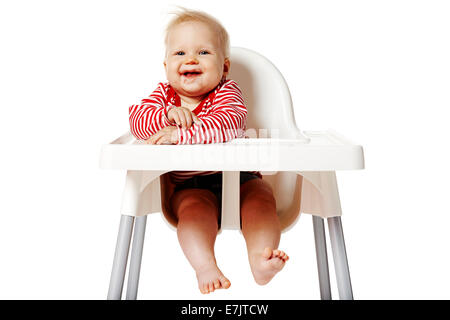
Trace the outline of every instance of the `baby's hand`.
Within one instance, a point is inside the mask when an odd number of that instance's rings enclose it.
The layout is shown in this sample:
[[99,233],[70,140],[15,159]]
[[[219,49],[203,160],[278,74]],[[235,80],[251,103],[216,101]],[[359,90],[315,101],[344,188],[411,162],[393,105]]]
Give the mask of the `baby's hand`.
[[201,125],[201,122],[195,114],[191,112],[192,111],[187,108],[183,107],[177,107],[169,110],[168,115],[168,119],[171,121],[175,121],[175,122],[178,126],[182,126],[183,129],[189,129],[194,121],[197,125]]
[[167,126],[162,129],[145,141],[148,144],[155,144],[159,145],[164,144],[174,144],[178,143],[178,139],[177,128],[176,126]]

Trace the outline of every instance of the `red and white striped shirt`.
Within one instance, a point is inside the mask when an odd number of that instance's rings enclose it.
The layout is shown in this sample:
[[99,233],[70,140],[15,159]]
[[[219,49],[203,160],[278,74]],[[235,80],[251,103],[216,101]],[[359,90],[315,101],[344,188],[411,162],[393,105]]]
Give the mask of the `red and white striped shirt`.
[[[193,123],[189,130],[177,126],[178,144],[198,144],[221,143],[245,136],[247,113],[241,91],[234,80],[222,80],[219,84],[192,112],[198,117],[202,124]],[[167,114],[170,109],[181,106],[181,101],[179,96],[168,82],[159,84],[155,91],[147,98],[142,100],[140,104],[129,106],[129,117],[131,133],[138,139],[146,140],[166,126],[176,126],[175,122],[169,121]],[[212,174],[219,171],[171,171],[171,178],[174,183],[180,183],[196,175],[205,175]]]

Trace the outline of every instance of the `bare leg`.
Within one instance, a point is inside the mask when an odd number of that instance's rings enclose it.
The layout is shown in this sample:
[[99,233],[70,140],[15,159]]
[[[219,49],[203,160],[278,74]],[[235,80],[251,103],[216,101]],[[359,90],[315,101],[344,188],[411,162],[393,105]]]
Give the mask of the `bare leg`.
[[290,258],[284,252],[277,249],[279,244],[281,231],[280,224],[276,212],[276,203],[270,185],[261,179],[254,179],[244,183],[241,187],[241,224],[242,230],[247,246],[249,260],[252,273],[256,282],[261,285],[267,284],[284,266],[285,262]]
[[180,245],[185,255],[196,273],[198,281],[199,288],[202,293],[209,293],[217,289],[230,287],[230,281],[225,277],[217,266],[216,260],[214,254],[214,245],[218,229],[218,205],[217,200],[214,194],[207,190],[199,189],[186,189],[174,193],[171,200],[172,208],[178,218],[177,233]]

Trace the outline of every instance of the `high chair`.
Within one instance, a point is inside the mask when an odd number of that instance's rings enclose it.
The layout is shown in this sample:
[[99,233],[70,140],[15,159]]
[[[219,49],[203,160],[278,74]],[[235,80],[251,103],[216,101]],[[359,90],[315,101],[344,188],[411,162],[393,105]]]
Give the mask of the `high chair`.
[[214,170],[223,172],[222,216],[220,228],[240,230],[239,185],[239,171],[261,171],[264,180],[270,183],[273,189],[282,230],[286,231],[294,225],[301,213],[312,214],[321,299],[331,299],[331,293],[324,222],[327,218],[339,295],[340,299],[353,299],[351,283],[341,222],[341,208],[335,171],[364,169],[363,149],[331,130],[302,132],[296,126],[290,93],[284,78],[272,63],[256,52],[243,48],[233,47],[231,51],[231,72],[229,78],[235,80],[242,90],[248,111],[247,131],[248,139],[236,139],[227,143],[195,145],[148,145],[136,140],[129,132],[110,143],[102,147],[100,166],[104,168],[127,170],[126,181],[122,199],[121,218],[107,299],[121,299],[130,245],[132,241],[126,298],[136,300],[146,224],[147,214],[160,212],[170,227],[176,228],[177,221],[167,201],[174,190],[166,172],[178,170]]

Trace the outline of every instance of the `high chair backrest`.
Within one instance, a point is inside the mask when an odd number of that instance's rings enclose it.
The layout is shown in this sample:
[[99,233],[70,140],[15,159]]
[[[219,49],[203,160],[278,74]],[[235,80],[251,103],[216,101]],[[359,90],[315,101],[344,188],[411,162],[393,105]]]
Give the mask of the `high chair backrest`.
[[[228,78],[235,80],[238,84],[242,91],[248,112],[247,129],[249,134],[254,128],[259,138],[265,138],[302,139],[304,138],[297,127],[294,116],[291,97],[287,84],[285,80],[279,71],[268,59],[254,51],[244,48],[236,47],[232,47],[230,60],[231,64],[230,73]],[[260,136],[265,134],[267,129],[267,136]],[[253,138],[257,136],[249,136]]]

